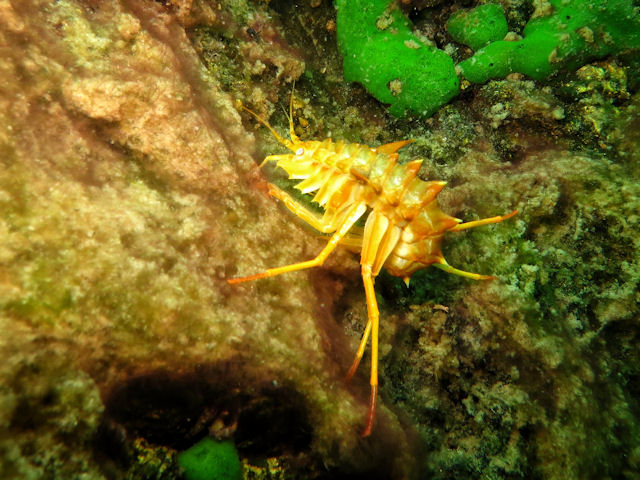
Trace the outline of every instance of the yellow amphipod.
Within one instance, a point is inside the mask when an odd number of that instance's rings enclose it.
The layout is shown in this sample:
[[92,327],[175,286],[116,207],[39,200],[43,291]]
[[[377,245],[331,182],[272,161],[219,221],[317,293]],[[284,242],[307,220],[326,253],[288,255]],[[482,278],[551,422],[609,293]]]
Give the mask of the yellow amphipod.
[[[403,278],[407,284],[411,275],[418,270],[433,265],[447,272],[477,280],[491,279],[496,277],[463,271],[448,265],[441,252],[443,234],[503,221],[517,214],[517,209],[508,214],[465,223],[442,212],[436,198],[446,183],[441,181],[424,181],[417,177],[421,160],[398,165],[398,150],[413,140],[406,140],[390,143],[374,148],[364,145],[328,139],[321,141],[301,141],[294,132],[292,115],[293,95],[292,91],[289,117],[290,139],[283,138],[263,119],[253,112],[244,108],[270,130],[277,140],[294,153],[268,155],[263,162],[274,161],[289,174],[290,178],[302,180],[295,186],[303,193],[308,194],[325,210],[323,215],[310,210],[278,187],[270,184],[270,194],[281,201],[292,212],[321,233],[332,234],[324,249],[313,259],[264,271],[253,275],[227,280],[231,285],[313,267],[321,266],[339,243],[361,251],[361,273],[367,301],[368,319],[356,356],[347,374],[348,381],[357,370],[370,336],[371,342],[370,400],[366,425],[362,435],[367,437],[372,431],[376,409],[378,378],[378,337],[379,313],[374,288],[374,280],[383,266],[393,275]],[[355,227],[356,222],[366,214],[365,228]]]

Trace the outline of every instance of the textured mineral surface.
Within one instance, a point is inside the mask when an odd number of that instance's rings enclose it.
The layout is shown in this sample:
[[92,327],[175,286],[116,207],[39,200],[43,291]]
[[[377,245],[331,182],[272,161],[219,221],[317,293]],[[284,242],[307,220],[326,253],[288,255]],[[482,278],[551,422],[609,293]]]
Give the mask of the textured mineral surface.
[[[0,3],[2,85],[0,89],[0,358],[0,478],[88,478],[129,475],[145,478],[173,471],[173,454],[157,448],[184,450],[206,435],[233,436],[241,452],[266,457],[289,456],[312,473],[323,462],[323,468],[356,471],[383,465],[389,470],[398,469],[380,451],[400,451],[405,437],[393,415],[380,415],[389,437],[359,446],[367,391],[348,392],[342,377],[352,354],[347,342],[332,342],[340,330],[331,320],[331,305],[320,303],[314,285],[324,278],[294,275],[243,287],[230,287],[225,280],[234,275],[310,257],[322,244],[293,223],[269,197],[253,156],[254,136],[244,128],[230,96],[204,66],[186,33],[191,24],[230,34],[264,18],[208,3],[192,9],[189,2],[167,6],[153,2],[33,1]],[[276,26],[261,30],[266,39],[254,40],[246,33],[234,45],[234,61],[276,66],[269,81],[275,83],[297,78],[305,67],[298,54],[280,43]],[[331,280],[336,292],[341,282]]]
[[[183,478],[177,458],[196,444],[233,442],[245,479],[396,478],[473,479],[639,479],[640,466],[640,239],[640,64],[631,56],[611,57],[536,83],[518,74],[467,89],[430,119],[394,119],[359,86],[344,84],[335,34],[335,12],[330,1],[286,1],[0,0],[0,441],[0,479]],[[451,266],[499,277],[479,284],[432,268],[415,274],[409,286],[383,272],[375,282],[381,313],[381,402],[372,436],[360,439],[368,397],[368,357],[349,387],[343,382],[367,316],[356,256],[337,250],[322,268],[240,285],[228,285],[226,279],[314,257],[326,241],[267,196],[267,180],[295,193],[276,170],[257,167],[264,155],[284,150],[241,106],[253,109],[284,135],[293,80],[293,111],[297,135],[308,139],[341,138],[373,146],[410,137],[416,141],[402,150],[401,161],[424,158],[420,177],[448,181],[440,196],[443,211],[467,221],[520,210],[510,221],[446,236],[443,251]],[[454,7],[447,2],[401,1],[419,35],[452,52],[444,24]],[[521,31],[530,12],[528,2],[501,2],[511,30]],[[195,465],[194,471],[221,470],[223,465]]]

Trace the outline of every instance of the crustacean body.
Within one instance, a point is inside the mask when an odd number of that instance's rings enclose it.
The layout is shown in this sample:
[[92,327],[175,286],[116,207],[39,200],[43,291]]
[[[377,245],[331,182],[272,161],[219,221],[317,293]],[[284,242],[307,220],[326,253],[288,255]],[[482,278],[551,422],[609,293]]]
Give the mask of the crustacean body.
[[[270,194],[283,202],[288,209],[318,231],[332,236],[323,250],[313,259],[272,269],[246,277],[229,279],[231,285],[322,265],[331,252],[340,244],[361,251],[361,273],[366,296],[368,319],[356,356],[347,374],[347,380],[353,376],[363,356],[369,337],[371,341],[370,400],[367,420],[363,436],[371,434],[376,410],[378,379],[378,339],[379,313],[374,288],[374,280],[383,266],[393,275],[403,278],[407,284],[411,275],[418,270],[433,265],[447,272],[478,280],[491,279],[495,277],[463,271],[450,266],[443,257],[441,245],[444,234],[503,221],[518,212],[464,223],[460,220],[442,212],[436,198],[446,183],[441,181],[424,181],[417,176],[422,160],[399,164],[397,151],[412,140],[405,140],[374,147],[341,141],[301,141],[294,132],[291,106],[290,109],[290,140],[282,137],[264,120],[254,113],[245,108],[270,130],[277,140],[294,153],[268,155],[263,162],[274,161],[293,179],[302,180],[295,187],[303,193],[313,195],[313,200],[324,209],[324,215],[311,210],[277,187],[270,184]],[[355,224],[364,216],[366,220],[363,228]]]

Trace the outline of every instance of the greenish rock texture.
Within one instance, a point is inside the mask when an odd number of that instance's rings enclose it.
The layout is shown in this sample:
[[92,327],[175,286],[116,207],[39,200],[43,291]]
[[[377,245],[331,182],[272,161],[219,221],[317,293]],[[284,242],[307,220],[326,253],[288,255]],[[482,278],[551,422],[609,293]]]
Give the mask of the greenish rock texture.
[[390,105],[389,112],[400,117],[408,111],[423,116],[429,116],[458,93],[459,83],[452,60],[448,55],[414,34],[409,21],[400,10],[386,0],[336,0],[337,12],[338,43],[343,57],[344,76],[347,81],[358,81],[381,102]]
[[[225,280],[241,273],[294,261],[323,245],[291,222],[264,192],[264,181],[254,159],[255,136],[244,127],[232,97],[221,85],[234,75],[238,98],[250,97],[259,105],[278,88],[305,70],[299,52],[283,43],[280,27],[264,20],[267,12],[245,2],[228,2],[213,11],[206,2],[167,9],[160,3],[107,1],[93,9],[76,0],[3,2],[0,9],[0,43],[8,45],[0,63],[3,86],[0,92],[0,355],[0,479],[178,478],[174,455],[211,431],[221,438],[233,436],[239,451],[254,458],[301,458],[303,471],[311,477],[319,464],[336,472],[372,468],[357,446],[367,406],[341,381],[341,367],[350,361],[351,349],[324,350],[341,331],[336,323],[319,323],[331,310],[316,310],[319,295],[329,309],[335,300],[331,289],[319,294],[304,275],[232,288]],[[373,450],[400,450],[396,460],[384,462],[387,470],[407,464],[400,449],[408,441],[394,416],[384,421],[390,437],[373,442]],[[210,55],[228,55],[225,69],[207,69],[198,51],[207,41]],[[190,39],[185,29],[196,22],[211,34]],[[260,31],[269,41],[245,33],[249,27]],[[356,264],[345,251],[340,264]],[[326,279],[339,291],[341,281]],[[274,238],[273,249],[263,247]]]
[[[244,480],[327,480],[336,478],[441,479],[639,480],[640,467],[640,105],[640,64],[629,55],[611,56],[541,82],[517,74],[473,86],[428,118],[392,118],[364,89],[344,82],[332,2],[255,1],[25,0],[0,3],[0,253],[0,478],[10,480],[184,479],[177,456],[205,437],[234,442]],[[292,81],[296,79],[292,107],[295,132],[304,140],[333,139],[373,146],[408,138],[415,140],[400,151],[400,163],[422,158],[421,179],[448,181],[438,198],[443,211],[466,221],[520,211],[506,222],[444,236],[443,253],[452,266],[498,278],[480,283],[429,268],[414,274],[409,285],[383,271],[374,284],[380,309],[380,382],[378,411],[372,435],[362,440],[369,393],[368,352],[349,386],[344,381],[368,318],[357,255],[338,248],[322,267],[241,285],[228,285],[226,279],[313,258],[327,241],[267,195],[267,181],[291,188],[279,170],[257,167],[266,155],[285,151],[239,104],[256,111],[285,136]],[[446,41],[444,19],[465,4],[411,0],[417,28]],[[521,0],[501,3],[514,30],[529,20],[531,5]],[[536,19],[554,14],[550,3],[536,1]],[[467,55],[467,47],[453,48],[451,55]]]
[[177,459],[178,463],[183,470],[184,474],[186,480],[241,480],[241,466],[237,451],[231,441],[218,442],[206,436],[204,439],[178,455]]
[[460,43],[470,46],[473,50],[477,50],[484,46],[488,43],[502,40],[508,31],[508,27],[503,8],[497,4],[485,4],[470,10],[462,10],[451,16],[447,22],[446,26],[447,30],[454,40]]

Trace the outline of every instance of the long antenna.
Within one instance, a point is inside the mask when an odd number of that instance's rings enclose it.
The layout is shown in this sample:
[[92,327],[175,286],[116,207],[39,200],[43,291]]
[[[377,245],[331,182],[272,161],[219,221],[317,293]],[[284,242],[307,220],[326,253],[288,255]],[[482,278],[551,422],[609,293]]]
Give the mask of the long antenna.
[[[294,145],[292,141],[283,137],[264,119],[256,113],[250,109],[246,107],[240,102],[240,107],[252,115],[262,124],[269,129],[271,133],[276,139],[278,142],[284,145],[291,150],[294,151]],[[292,130],[292,123],[290,120],[290,126]],[[294,141],[298,140],[296,136]]]

